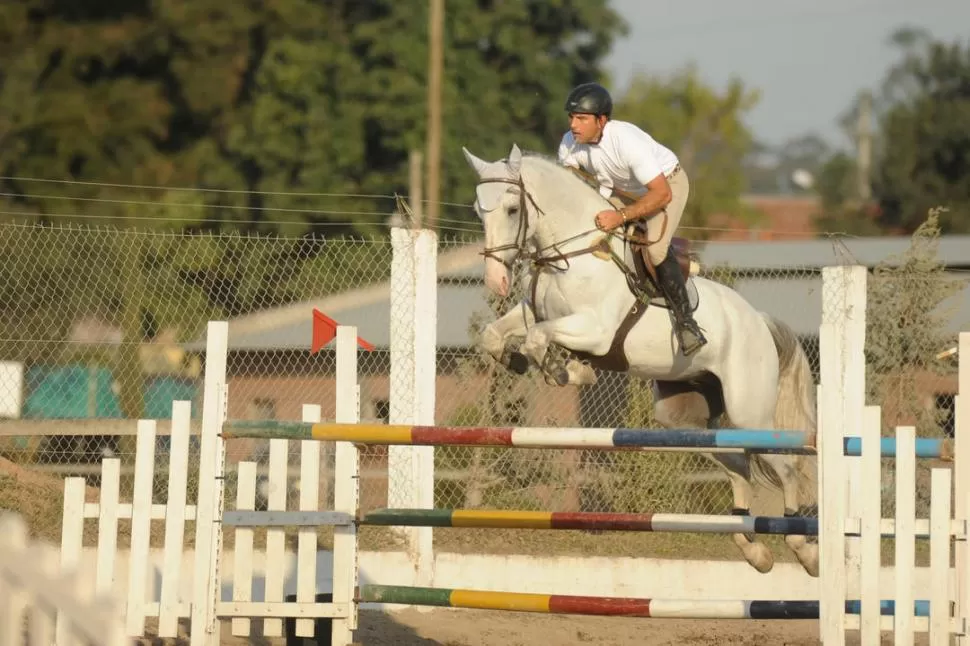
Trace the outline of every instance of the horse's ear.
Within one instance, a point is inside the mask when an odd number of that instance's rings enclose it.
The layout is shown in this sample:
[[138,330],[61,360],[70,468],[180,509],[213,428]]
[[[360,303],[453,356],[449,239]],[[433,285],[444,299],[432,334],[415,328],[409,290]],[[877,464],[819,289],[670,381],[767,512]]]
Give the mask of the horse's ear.
[[489,163],[477,157],[466,148],[463,145],[462,149],[466,160],[475,172],[481,177]]
[[507,164],[512,172],[514,177],[518,177],[520,172],[522,160],[522,153],[517,144],[513,143],[511,151],[509,155]]

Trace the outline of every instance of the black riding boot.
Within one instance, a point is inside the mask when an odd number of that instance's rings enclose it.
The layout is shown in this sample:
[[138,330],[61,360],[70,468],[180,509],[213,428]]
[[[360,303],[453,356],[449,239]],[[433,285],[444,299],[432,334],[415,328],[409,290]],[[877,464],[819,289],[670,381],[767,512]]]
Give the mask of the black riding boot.
[[658,280],[677,322],[676,332],[684,355],[688,356],[700,349],[707,341],[693,318],[687,292],[685,280],[679,263],[672,253],[668,253],[664,261],[656,267]]

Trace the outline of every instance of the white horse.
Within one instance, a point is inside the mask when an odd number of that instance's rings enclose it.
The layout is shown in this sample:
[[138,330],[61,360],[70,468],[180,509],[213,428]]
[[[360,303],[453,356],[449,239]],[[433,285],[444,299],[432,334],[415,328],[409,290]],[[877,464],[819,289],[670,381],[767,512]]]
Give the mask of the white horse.
[[[709,428],[723,412],[737,428],[816,431],[814,385],[808,360],[793,331],[785,324],[757,311],[736,292],[723,284],[699,277],[691,278],[697,294],[695,317],[710,342],[689,358],[680,353],[670,311],[666,307],[641,305],[627,280],[633,254],[620,236],[605,236],[593,223],[595,213],[612,207],[608,200],[569,169],[540,155],[525,155],[514,145],[507,159],[487,163],[463,148],[467,161],[479,176],[475,208],[485,228],[485,280],[488,288],[504,298],[510,291],[510,271],[517,262],[530,262],[526,300],[486,327],[480,339],[485,350],[508,368],[523,374],[534,362],[552,383],[578,385],[596,382],[593,367],[624,372],[653,381],[656,421],[666,427]],[[803,468],[804,455],[752,453],[708,453],[727,472],[733,490],[734,514],[749,515],[752,495],[752,476],[782,490],[786,516],[799,516],[813,508],[816,494],[813,470]],[[752,534],[734,534],[734,540],[749,563],[761,573],[773,567],[771,551]],[[785,540],[809,575],[818,576],[818,542],[803,535],[787,535]],[[552,343],[574,352],[564,366],[550,366],[546,352]],[[518,353],[506,349],[512,339],[523,340]]]

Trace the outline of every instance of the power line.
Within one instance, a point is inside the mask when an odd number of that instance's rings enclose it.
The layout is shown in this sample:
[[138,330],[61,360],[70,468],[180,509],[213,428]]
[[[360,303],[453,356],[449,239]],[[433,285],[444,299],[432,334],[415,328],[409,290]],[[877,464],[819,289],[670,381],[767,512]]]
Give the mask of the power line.
[[356,198],[385,199],[392,200],[396,197],[392,195],[356,193],[325,193],[253,190],[241,189],[226,189],[191,187],[174,187],[154,185],[115,183],[15,176],[0,176],[0,181],[47,183],[112,188],[119,188],[139,190],[151,190],[204,193],[261,195],[278,196],[306,197]]

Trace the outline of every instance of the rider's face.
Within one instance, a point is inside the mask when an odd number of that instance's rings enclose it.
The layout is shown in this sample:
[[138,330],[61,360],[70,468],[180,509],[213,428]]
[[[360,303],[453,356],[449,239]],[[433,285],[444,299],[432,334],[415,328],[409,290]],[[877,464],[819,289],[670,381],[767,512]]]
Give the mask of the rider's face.
[[597,116],[589,114],[569,113],[569,127],[574,138],[577,143],[586,144],[598,142],[608,118],[604,115]]

